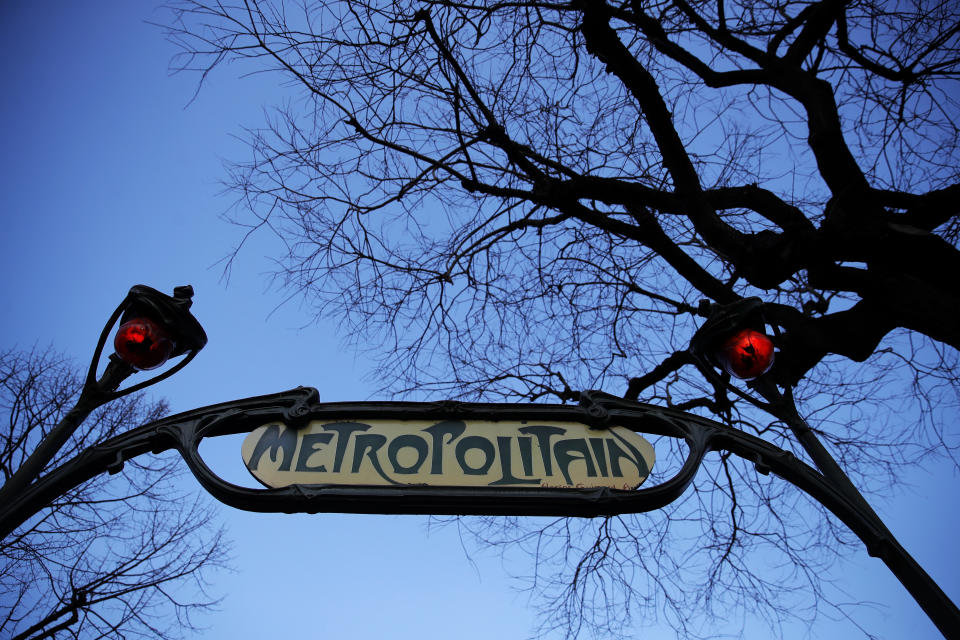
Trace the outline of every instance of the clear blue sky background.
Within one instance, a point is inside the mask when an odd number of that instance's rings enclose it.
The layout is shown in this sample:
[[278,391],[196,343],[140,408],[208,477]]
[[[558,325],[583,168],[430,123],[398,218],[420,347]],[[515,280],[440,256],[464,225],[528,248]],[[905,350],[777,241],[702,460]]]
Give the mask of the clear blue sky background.
[[[37,2],[0,0],[0,138],[4,147],[0,159],[0,295],[6,303],[0,322],[3,346],[52,345],[82,362],[89,357],[104,320],[132,284],[143,283],[168,292],[186,282],[196,287],[194,311],[210,335],[210,344],[188,368],[154,390],[169,399],[174,411],[306,385],[318,387],[324,400],[368,399],[375,385],[363,379],[368,364],[340,348],[333,324],[313,324],[295,301],[281,306],[282,296],[268,287],[270,238],[260,238],[242,254],[229,283],[222,282],[219,261],[240,238],[239,231],[218,219],[231,203],[219,188],[223,159],[244,159],[247,148],[233,136],[262,121],[261,109],[279,91],[274,77],[239,78],[241,68],[215,74],[189,107],[197,77],[167,75],[168,63],[175,50],[148,21],[165,19],[148,1]],[[528,572],[520,559],[507,560],[475,553],[468,559],[454,530],[427,531],[425,518],[346,515],[295,516],[250,514],[220,509],[234,543],[234,573],[218,574],[213,588],[224,596],[220,611],[206,618],[207,638],[282,637],[313,638],[528,638],[537,621],[524,594],[513,591],[509,574]],[[960,481],[945,464],[933,463],[930,470],[904,479],[903,491],[876,506],[896,534],[955,600],[960,600],[957,535]],[[837,570],[853,601],[876,601],[873,627],[889,638],[933,639],[940,636],[883,565],[862,553]],[[812,638],[850,636],[851,625],[821,620],[813,627]],[[654,628],[637,631],[637,637],[666,638],[672,635]],[[768,638],[759,626],[751,637]]]

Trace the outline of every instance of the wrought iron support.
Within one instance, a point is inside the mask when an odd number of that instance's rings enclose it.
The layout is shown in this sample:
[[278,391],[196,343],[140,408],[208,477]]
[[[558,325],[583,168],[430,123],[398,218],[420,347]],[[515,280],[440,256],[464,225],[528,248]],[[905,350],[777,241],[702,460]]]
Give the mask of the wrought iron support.
[[798,441],[833,489],[847,499],[856,509],[859,519],[870,525],[864,535],[857,534],[865,544],[868,555],[881,559],[946,637],[960,637],[960,611],[932,578],[903,547],[856,487],[800,414],[789,391],[783,395],[769,378],[761,378],[749,384],[770,403],[770,412],[788,426]]
[[[0,540],[61,494],[102,472],[118,472],[126,460],[151,452],[177,449],[200,484],[217,499],[232,507],[255,512],[324,512],[414,514],[597,516],[645,512],[661,508],[679,497],[690,485],[706,453],[726,450],[756,465],[758,471],[777,475],[805,492],[841,520],[865,543],[869,552],[884,561],[947,638],[956,638],[960,623],[960,611],[890,533],[868,505],[837,484],[833,472],[827,475],[796,458],[793,454],[756,437],[699,416],[594,392],[581,394],[582,406],[525,404],[371,402],[347,403],[319,403],[315,389],[299,388],[290,391],[204,407],[150,423],[92,447],[35,482],[10,503],[0,503]],[[416,486],[366,486],[297,485],[276,489],[256,489],[236,485],[219,478],[202,459],[198,450],[202,439],[249,432],[267,423],[304,424],[312,419],[328,422],[365,419],[446,420],[452,417],[463,420],[501,420],[576,421],[600,428],[614,424],[639,432],[683,439],[690,451],[675,476],[660,484],[631,491],[612,489],[552,489]]]

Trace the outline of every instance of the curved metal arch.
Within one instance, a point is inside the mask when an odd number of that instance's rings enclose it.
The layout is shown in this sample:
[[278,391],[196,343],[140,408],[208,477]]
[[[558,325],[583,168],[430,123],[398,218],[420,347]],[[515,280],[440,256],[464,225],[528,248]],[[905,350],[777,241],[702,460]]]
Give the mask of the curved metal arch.
[[[102,472],[120,472],[125,461],[147,453],[177,449],[200,484],[215,498],[232,507],[257,512],[327,512],[413,514],[600,516],[653,511],[677,499],[691,483],[708,451],[728,451],[755,464],[760,473],[773,473],[794,485],[825,506],[864,542],[870,554],[883,560],[946,637],[958,637],[954,631],[960,628],[960,611],[916,561],[905,550],[866,503],[833,484],[829,478],[790,453],[756,437],[699,416],[611,396],[601,392],[581,392],[581,406],[534,404],[371,402],[319,403],[316,389],[304,388],[202,407],[153,422],[91,447],[18,493],[8,504],[0,504],[0,540],[59,496]],[[198,450],[202,439],[248,432],[268,422],[279,421],[294,427],[312,420],[360,419],[367,417],[406,419],[467,419],[490,420],[535,419],[582,422],[597,429],[616,424],[639,432],[683,439],[690,450],[677,475],[655,486],[630,491],[611,489],[541,489],[405,486],[366,487],[298,485],[277,489],[253,489],[232,484],[217,476],[204,461]]]
[[[833,489],[820,473],[791,454],[763,440],[699,416],[622,399],[599,392],[584,392],[581,405],[436,402],[318,402],[316,389],[302,388],[208,406],[160,419],[92,447],[37,482],[2,510],[0,538],[8,533],[58,495],[103,472],[119,472],[124,461],[146,453],[177,449],[200,484],[213,496],[230,507],[259,512],[319,512],[490,515],[542,515],[589,517],[652,511],[663,507],[681,496],[693,480],[707,452],[727,450],[757,465],[759,471],[779,475],[823,504],[864,539],[875,539],[878,533],[855,504]],[[494,420],[525,419],[580,422],[600,429],[613,423],[639,432],[683,439],[688,447],[687,458],[675,476],[659,484],[630,491],[611,489],[540,489],[407,486],[364,487],[296,485],[277,489],[254,489],[233,484],[218,477],[202,458],[198,448],[203,439],[244,433],[274,420],[293,426],[312,420],[361,419],[374,417],[399,419],[471,419]]]

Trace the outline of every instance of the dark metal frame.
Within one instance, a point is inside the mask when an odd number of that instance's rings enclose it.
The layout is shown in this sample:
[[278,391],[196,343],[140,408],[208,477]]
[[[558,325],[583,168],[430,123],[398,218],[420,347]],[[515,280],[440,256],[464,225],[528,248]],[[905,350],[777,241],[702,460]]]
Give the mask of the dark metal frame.
[[[177,449],[200,484],[222,503],[246,511],[269,512],[497,515],[539,515],[591,517],[658,510],[678,498],[693,480],[706,453],[725,449],[756,464],[760,473],[776,473],[820,501],[863,538],[880,540],[874,528],[867,525],[857,507],[835,492],[821,474],[789,453],[746,433],[688,413],[625,400],[600,392],[583,392],[580,405],[474,403],[356,402],[317,403],[317,390],[302,387],[295,390],[204,407],[152,422],[92,447],[36,483],[0,512],[0,538],[63,492],[103,472],[120,472],[124,461],[143,454]],[[572,489],[544,489],[484,487],[297,485],[274,489],[247,488],[222,480],[210,469],[199,452],[200,443],[207,438],[247,433],[274,420],[295,427],[310,421],[362,420],[366,418],[406,420],[523,420],[554,422],[580,422],[599,429],[614,424],[639,432],[684,439],[690,451],[676,476],[658,485],[629,491],[606,488]]]
[[[959,637],[960,611],[898,542],[860,496],[853,496],[833,479],[796,458],[793,454],[739,430],[688,413],[618,398],[601,392],[580,392],[580,405],[474,403],[354,402],[319,403],[316,389],[304,388],[204,407],[152,422],[92,447],[44,477],[0,507],[0,540],[64,492],[103,472],[117,473],[126,461],[140,455],[176,449],[201,485],[215,498],[232,507],[253,512],[322,512],[411,514],[601,516],[658,510],[679,497],[694,479],[704,457],[711,451],[728,451],[755,464],[758,472],[779,476],[804,491],[846,524],[865,544],[870,555],[881,558],[904,585],[947,638]],[[629,491],[606,488],[568,489],[490,488],[485,487],[296,485],[274,489],[254,489],[236,485],[219,478],[204,461],[198,449],[203,439],[245,433],[275,420],[296,428],[310,421],[364,420],[373,418],[404,420],[527,420],[583,423],[598,429],[617,424],[641,433],[683,439],[690,450],[677,475],[657,485]]]

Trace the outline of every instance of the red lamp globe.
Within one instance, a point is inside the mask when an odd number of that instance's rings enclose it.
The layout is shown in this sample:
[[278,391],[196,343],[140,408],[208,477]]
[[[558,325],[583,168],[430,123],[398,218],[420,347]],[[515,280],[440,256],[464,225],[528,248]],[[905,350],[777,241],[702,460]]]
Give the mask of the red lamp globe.
[[138,370],[149,370],[162,366],[169,358],[176,345],[165,328],[150,318],[144,317],[133,318],[122,324],[118,330],[114,340],[114,347],[117,355],[128,364]]
[[753,329],[748,328],[737,332],[725,340],[717,352],[716,357],[720,364],[730,375],[741,379],[748,380],[755,378],[767,372],[772,366],[774,359],[774,345],[770,338],[764,334]]

